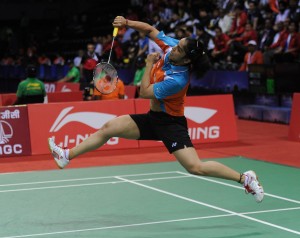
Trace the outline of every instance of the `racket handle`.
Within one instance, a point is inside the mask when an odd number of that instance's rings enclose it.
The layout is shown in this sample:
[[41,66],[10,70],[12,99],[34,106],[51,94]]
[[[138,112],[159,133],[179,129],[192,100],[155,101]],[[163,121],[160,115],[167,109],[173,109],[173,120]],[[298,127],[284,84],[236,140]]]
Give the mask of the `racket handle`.
[[116,37],[118,33],[118,28],[116,26],[113,31],[113,37]]

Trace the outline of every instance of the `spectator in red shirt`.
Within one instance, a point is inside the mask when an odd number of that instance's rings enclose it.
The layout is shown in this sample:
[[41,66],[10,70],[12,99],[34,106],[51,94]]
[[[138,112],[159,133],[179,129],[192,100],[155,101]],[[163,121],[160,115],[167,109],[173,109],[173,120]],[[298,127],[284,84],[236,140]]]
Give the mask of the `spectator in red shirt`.
[[245,55],[244,60],[239,69],[239,71],[248,71],[248,65],[251,64],[263,64],[263,55],[261,51],[259,50],[257,50],[257,45],[256,41],[252,40],[248,42],[248,51]]
[[222,30],[220,27],[216,27],[214,31],[215,31],[215,36],[213,39],[214,44],[214,48],[211,53],[212,62],[215,63],[218,61],[223,60],[226,58],[227,53],[229,46],[228,44],[227,44],[230,39],[228,35],[222,32]]
[[286,37],[286,36],[288,33],[288,32],[284,27],[283,22],[277,22],[279,23],[275,24],[273,28],[276,33],[275,33],[272,44],[270,46],[266,47],[265,46],[265,50],[263,54],[264,58],[264,63],[267,64],[272,64],[274,60],[274,56],[275,52],[277,52],[278,49]]
[[275,62],[279,63],[282,62],[294,62],[299,53],[300,47],[300,37],[298,31],[298,26],[296,22],[292,21],[289,25],[289,33],[285,34],[285,38],[281,41],[280,46],[276,49],[274,57],[275,57]]
[[234,54],[236,57],[237,61],[241,62],[243,60],[244,56],[248,49],[248,42],[252,40],[257,41],[257,33],[253,28],[251,23],[247,23],[245,26],[245,30],[240,36],[233,38],[230,40],[229,40],[227,44],[229,45],[229,55],[232,57]]
[[239,4],[235,6],[234,14],[234,18],[229,33],[228,33],[230,37],[235,37],[239,36],[243,33],[248,19],[247,14],[244,10],[244,9],[243,5],[239,5]]

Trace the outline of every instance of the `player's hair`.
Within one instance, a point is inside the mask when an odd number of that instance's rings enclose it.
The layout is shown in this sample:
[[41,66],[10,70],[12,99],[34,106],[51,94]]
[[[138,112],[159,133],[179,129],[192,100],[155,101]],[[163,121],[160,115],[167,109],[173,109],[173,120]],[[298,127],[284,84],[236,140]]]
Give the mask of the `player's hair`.
[[184,48],[184,50],[187,56],[192,62],[196,60],[205,53],[204,50],[204,46],[202,42],[192,38],[188,37],[187,39],[186,37],[186,44]]
[[187,56],[191,61],[191,70],[195,72],[198,78],[201,78],[211,67],[211,63],[209,58],[205,50],[204,44],[200,41],[192,38],[186,38],[187,42],[184,48],[184,50]]

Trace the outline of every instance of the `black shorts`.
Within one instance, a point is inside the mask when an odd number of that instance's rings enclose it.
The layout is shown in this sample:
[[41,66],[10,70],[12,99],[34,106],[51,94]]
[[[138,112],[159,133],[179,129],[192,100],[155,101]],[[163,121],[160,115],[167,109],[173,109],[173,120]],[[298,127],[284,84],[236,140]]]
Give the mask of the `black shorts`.
[[140,133],[140,138],[137,140],[151,140],[162,141],[170,153],[188,147],[193,147],[191,140],[188,133],[187,121],[185,116],[172,116],[164,112],[158,112],[150,111],[145,114],[132,114],[130,115],[137,125],[139,129]]

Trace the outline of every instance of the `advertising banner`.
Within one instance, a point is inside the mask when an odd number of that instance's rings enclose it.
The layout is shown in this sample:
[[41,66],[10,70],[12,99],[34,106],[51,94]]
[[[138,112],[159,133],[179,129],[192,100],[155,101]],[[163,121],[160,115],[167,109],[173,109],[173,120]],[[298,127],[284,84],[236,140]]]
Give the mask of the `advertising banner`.
[[28,123],[28,115],[26,105],[21,107],[0,107],[0,157],[18,156],[23,155],[31,155],[30,142],[30,137]]
[[[32,154],[45,154],[49,153],[47,141],[48,137],[54,137],[56,143],[62,147],[66,147],[71,148],[84,140],[103,126],[108,121],[120,115],[127,114],[136,112],[135,111],[133,98],[126,100],[116,100],[96,101],[64,103],[38,104],[28,105],[28,110],[30,129],[32,152]],[[130,140],[118,138],[111,138],[105,145],[100,148],[102,150],[109,150],[125,148],[137,148],[139,143],[135,140]]]
[[[232,95],[226,95],[198,96],[191,96],[186,98],[185,109],[185,114],[188,124],[188,131],[193,144],[235,141],[237,140],[237,128]],[[150,100],[142,99],[138,99],[134,102],[136,103],[136,113],[145,113],[149,110]],[[164,146],[162,142],[152,141],[139,141],[140,147]]]
[[300,93],[294,93],[293,98],[291,116],[289,128],[289,131],[288,136],[289,140],[300,142]]
[[64,92],[79,91],[80,89],[80,84],[78,83],[63,82],[61,83],[45,83],[45,89],[47,93],[54,92]]

